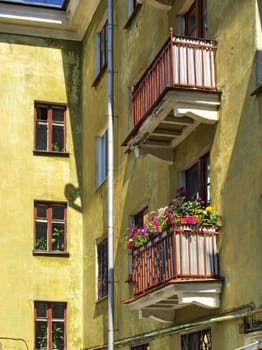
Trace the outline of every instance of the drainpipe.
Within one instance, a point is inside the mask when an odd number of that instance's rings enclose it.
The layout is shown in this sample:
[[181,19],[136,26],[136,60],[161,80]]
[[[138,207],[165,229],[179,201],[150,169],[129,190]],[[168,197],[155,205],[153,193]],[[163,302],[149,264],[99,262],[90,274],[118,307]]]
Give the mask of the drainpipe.
[[108,0],[108,34],[107,53],[108,57],[107,61],[108,67],[108,175],[108,243],[108,350],[114,350],[114,319],[113,315],[114,307],[114,251],[113,246],[114,242],[113,235],[113,185],[114,181],[113,174],[113,158],[114,154],[113,133],[113,4],[112,0]]

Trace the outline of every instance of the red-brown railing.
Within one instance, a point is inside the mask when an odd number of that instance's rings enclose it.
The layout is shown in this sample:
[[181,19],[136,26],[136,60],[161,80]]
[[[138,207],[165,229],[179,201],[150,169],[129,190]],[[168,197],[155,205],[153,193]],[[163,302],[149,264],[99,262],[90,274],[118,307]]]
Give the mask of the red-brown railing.
[[210,279],[219,278],[219,274],[218,257],[216,249],[216,239],[217,233],[215,229],[203,226],[191,225],[176,225],[171,231],[159,234],[156,238],[145,245],[132,251],[132,271],[133,293],[134,296],[144,293],[151,289],[162,285],[171,280],[181,280]]
[[177,87],[181,87],[203,89],[216,90],[214,64],[215,42],[211,40],[193,38],[189,38],[181,36],[174,36],[171,34],[170,39],[165,45],[140,80],[132,90],[132,123],[133,128],[141,121],[154,106],[156,102],[164,91],[168,88]]

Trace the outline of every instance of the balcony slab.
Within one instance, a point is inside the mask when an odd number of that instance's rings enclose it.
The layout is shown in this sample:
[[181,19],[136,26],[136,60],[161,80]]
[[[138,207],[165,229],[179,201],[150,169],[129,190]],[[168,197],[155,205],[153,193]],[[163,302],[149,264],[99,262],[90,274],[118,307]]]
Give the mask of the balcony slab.
[[129,135],[123,144],[127,146],[130,151],[136,149],[136,156],[150,154],[155,157],[172,162],[170,155],[166,157],[165,152],[160,152],[160,150],[172,150],[194,131],[201,123],[206,124],[215,124],[219,119],[220,92],[207,90],[178,88],[172,88],[165,91],[161,98],[144,119]]
[[129,304],[130,309],[138,311],[140,318],[151,317],[164,322],[172,322],[175,314],[175,310],[185,307],[191,304],[194,304],[202,307],[211,309],[220,307],[220,296],[222,289],[222,280],[203,280],[199,281],[173,281],[159,289],[146,294],[140,295],[133,299],[124,302]]

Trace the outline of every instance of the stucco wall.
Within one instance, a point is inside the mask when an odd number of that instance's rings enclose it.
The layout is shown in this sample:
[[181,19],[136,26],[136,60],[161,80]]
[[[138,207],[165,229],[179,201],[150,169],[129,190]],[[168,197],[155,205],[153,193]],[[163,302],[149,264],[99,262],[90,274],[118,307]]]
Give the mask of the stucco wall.
[[[81,111],[79,107],[80,89],[80,58],[79,44],[56,42],[41,39],[0,35],[0,77],[1,136],[0,143],[1,164],[0,169],[2,180],[0,186],[1,196],[0,237],[1,275],[1,288],[0,292],[1,306],[0,337],[23,338],[31,350],[34,345],[34,301],[62,301],[68,303],[68,349],[76,349],[81,347],[81,274],[81,232],[82,228],[81,209],[81,201],[78,197],[75,203],[69,203],[64,191],[71,184],[78,189],[81,185],[80,167],[81,157]],[[68,246],[70,257],[32,256],[34,230],[33,217],[34,200],[64,201],[68,203]],[[68,157],[34,155],[34,101],[39,101],[68,104],[67,120],[68,124]],[[7,344],[5,340],[0,340],[4,348],[25,349],[23,343],[14,341]]]

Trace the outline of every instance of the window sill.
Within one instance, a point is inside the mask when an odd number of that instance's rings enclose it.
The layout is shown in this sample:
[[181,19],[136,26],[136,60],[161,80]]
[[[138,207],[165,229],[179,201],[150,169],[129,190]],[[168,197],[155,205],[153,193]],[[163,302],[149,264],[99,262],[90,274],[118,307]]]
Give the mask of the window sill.
[[128,29],[131,25],[131,24],[136,16],[142,5],[141,4],[137,4],[134,10],[130,16],[129,17],[124,27],[124,29]]
[[96,87],[99,82],[107,69],[107,63],[100,71],[96,77],[93,83],[92,82],[92,87]]
[[52,256],[61,257],[68,257],[70,256],[69,252],[63,252],[53,251],[55,252],[39,251],[33,250],[33,255],[36,256],[47,256],[54,257]]
[[65,157],[65,158],[69,157],[69,153],[67,152],[60,152],[50,151],[46,151],[34,150],[33,153],[35,155],[42,156],[61,157]]

